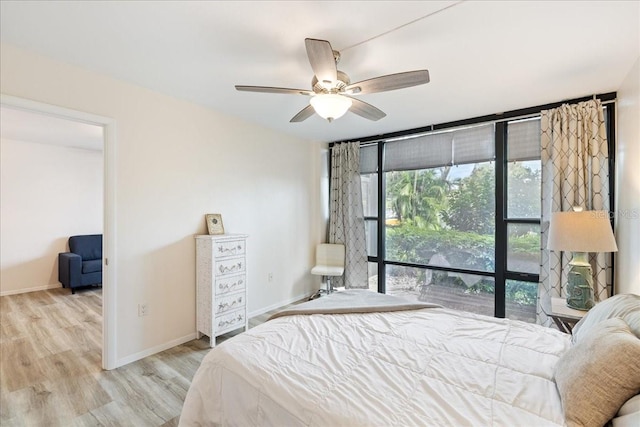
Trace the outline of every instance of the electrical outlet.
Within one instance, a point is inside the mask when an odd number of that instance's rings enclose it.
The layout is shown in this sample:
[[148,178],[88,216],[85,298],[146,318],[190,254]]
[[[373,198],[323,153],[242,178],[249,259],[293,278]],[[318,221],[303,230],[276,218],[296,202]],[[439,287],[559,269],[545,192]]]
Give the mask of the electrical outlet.
[[273,280],[273,274],[271,271],[268,275],[268,282],[272,282]]
[[147,316],[148,314],[148,304],[144,303],[140,303],[139,305],[138,303],[138,316],[140,317]]

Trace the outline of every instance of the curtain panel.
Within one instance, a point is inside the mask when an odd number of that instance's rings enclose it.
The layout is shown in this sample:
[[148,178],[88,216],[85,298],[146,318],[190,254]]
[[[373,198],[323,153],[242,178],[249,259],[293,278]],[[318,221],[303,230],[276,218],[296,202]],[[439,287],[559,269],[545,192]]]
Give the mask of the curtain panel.
[[[546,313],[551,313],[551,297],[567,297],[565,288],[571,253],[546,250],[550,217],[553,211],[570,211],[575,205],[587,210],[609,210],[609,188],[608,145],[603,107],[599,100],[591,100],[572,105],[566,104],[554,109],[541,111],[542,208],[541,217],[542,242],[541,255],[541,265],[537,313],[538,323],[549,326],[551,322]],[[595,301],[603,300],[611,295],[612,282],[611,267],[611,254],[607,253],[590,254],[590,261],[593,270],[594,296]]]
[[345,245],[345,268],[343,276],[333,278],[333,287],[344,287],[348,289],[368,289],[368,282],[366,240],[363,210],[360,171],[360,144],[356,142],[335,144],[331,150],[331,172],[329,234],[328,239],[329,243],[340,243]]

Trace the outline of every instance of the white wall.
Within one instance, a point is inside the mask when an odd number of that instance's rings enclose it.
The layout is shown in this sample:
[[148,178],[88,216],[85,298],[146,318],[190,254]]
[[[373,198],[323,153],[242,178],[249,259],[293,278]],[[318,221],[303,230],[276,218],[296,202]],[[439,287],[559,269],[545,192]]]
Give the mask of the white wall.
[[103,152],[20,141],[0,140],[0,295],[11,294],[61,286],[58,280],[58,253],[68,251],[67,237],[76,234],[102,234],[103,190]]
[[[204,217],[205,213],[221,213],[226,232],[248,233],[249,311],[254,313],[311,293],[320,283],[308,273],[312,265],[315,244],[323,239],[324,222],[320,202],[322,145],[290,137],[199,106],[3,44],[0,50],[0,86],[3,94],[30,99],[116,119],[116,259],[109,262],[116,268],[117,294],[117,359],[121,362],[141,357],[149,350],[191,339],[195,332],[195,247],[193,235],[206,233]],[[137,317],[137,305],[140,301],[149,304],[149,316]],[[267,279],[271,271],[275,279],[270,284]]]
[[616,256],[616,278],[615,282],[616,293],[633,293],[640,294],[640,56],[617,92],[617,162],[616,191],[616,237],[619,250]]

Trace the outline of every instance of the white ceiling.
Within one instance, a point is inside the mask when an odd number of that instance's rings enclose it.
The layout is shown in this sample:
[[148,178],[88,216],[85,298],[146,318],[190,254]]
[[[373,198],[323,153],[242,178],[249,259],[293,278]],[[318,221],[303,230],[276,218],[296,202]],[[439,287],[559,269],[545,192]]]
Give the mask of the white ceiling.
[[[441,123],[617,90],[640,54],[640,10],[638,1],[409,1],[328,2],[314,1],[247,1],[29,2],[0,2],[0,31],[2,41],[221,111],[307,140],[330,141],[366,136]],[[385,111],[388,116],[375,123],[350,113],[330,124],[315,115],[301,123],[289,123],[289,119],[308,104],[305,96],[237,92],[234,84],[274,86],[309,89],[312,76],[303,41],[308,37],[328,40],[343,55],[338,68],[348,73],[353,82],[385,74],[427,68],[431,76],[430,84],[383,93],[362,95],[361,99]]]
[[8,107],[3,105],[0,109],[0,138],[17,141],[48,144],[78,148],[97,151],[103,151],[103,128],[99,126],[73,121],[52,116]]

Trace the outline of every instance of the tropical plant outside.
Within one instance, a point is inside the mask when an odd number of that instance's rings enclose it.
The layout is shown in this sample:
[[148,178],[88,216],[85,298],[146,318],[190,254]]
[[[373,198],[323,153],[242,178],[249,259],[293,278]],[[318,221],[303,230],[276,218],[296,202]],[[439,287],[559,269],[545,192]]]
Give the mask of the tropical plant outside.
[[[460,167],[452,166],[421,170],[386,172],[386,259],[392,261],[493,272],[495,268],[495,169],[494,163],[482,163]],[[494,283],[492,277],[419,269],[393,268],[388,270],[388,279],[391,283],[409,275],[419,299],[426,296],[425,287],[436,286],[462,290],[467,294],[494,294]],[[508,207],[510,214],[525,218],[539,217],[539,206],[540,170],[525,163],[513,162],[508,166]],[[540,237],[538,232],[530,227],[514,227],[509,230],[509,256],[517,261],[514,265],[535,269],[539,264]],[[535,306],[537,295],[537,283],[507,281],[507,301],[520,305]]]

